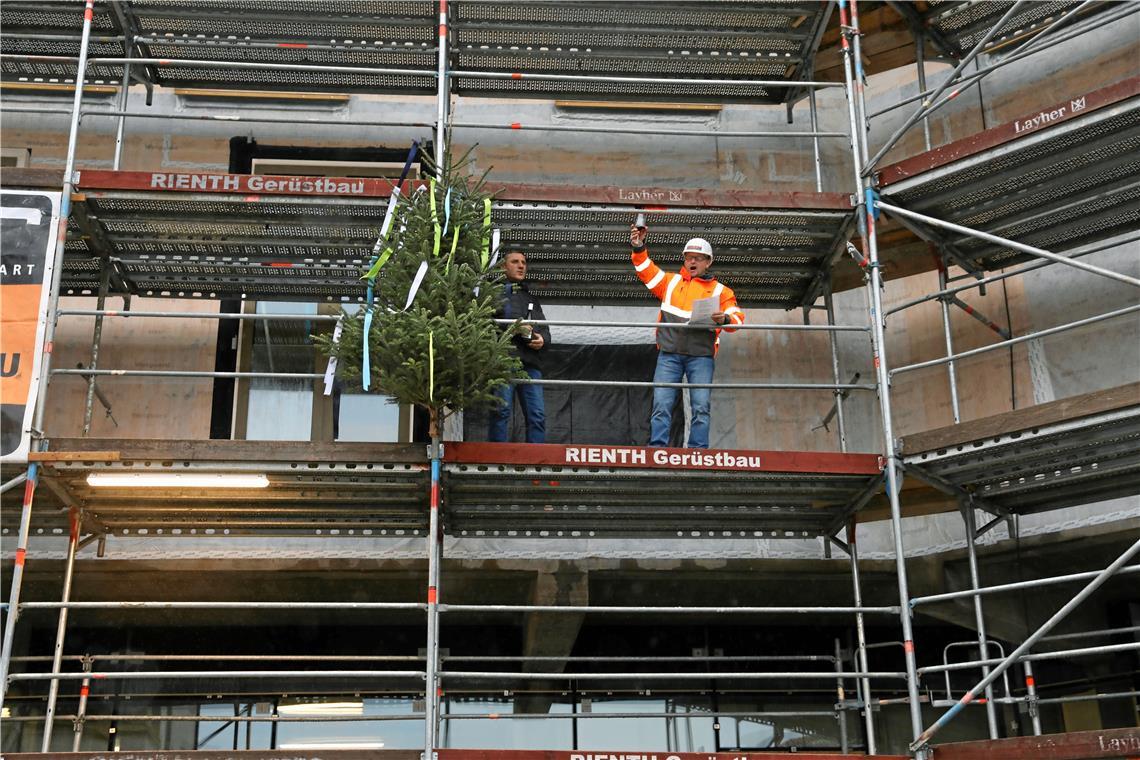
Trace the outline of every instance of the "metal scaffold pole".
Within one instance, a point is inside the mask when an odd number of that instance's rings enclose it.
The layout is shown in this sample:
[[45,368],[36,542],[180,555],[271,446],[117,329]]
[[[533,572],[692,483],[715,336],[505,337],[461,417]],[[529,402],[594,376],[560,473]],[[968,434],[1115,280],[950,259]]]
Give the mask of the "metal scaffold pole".
[[[980,577],[977,558],[976,539],[977,529],[973,503],[962,499],[960,506],[965,525],[971,589],[976,590],[980,587]],[[985,661],[988,657],[988,644],[981,596],[976,595],[972,597],[979,650],[979,659]],[[985,689],[987,723],[990,739],[999,739],[998,722],[992,684]],[[983,677],[988,676],[990,670],[988,665],[982,664],[981,669]]]
[[[858,681],[859,689],[863,703],[864,728],[866,736],[866,748],[868,755],[876,754],[877,750],[873,713],[871,703],[871,687],[869,678],[864,677]],[[853,520],[847,525],[847,551],[851,562],[853,589],[853,603],[860,608],[863,603],[861,578],[858,560],[856,525]],[[856,613],[856,669],[865,673],[869,672],[864,614]]]
[[[82,521],[82,513],[72,508],[70,516],[70,528],[68,550],[61,595],[61,601],[65,603],[70,601],[76,553]],[[41,751],[46,753],[50,751],[59,686],[59,681],[53,679],[50,683],[44,723]],[[59,609],[57,631],[52,662],[52,673],[60,672],[67,626],[69,608],[65,606]]]
[[[42,435],[46,395],[51,374],[50,370],[63,266],[63,261],[70,210],[79,122],[87,64],[90,36],[94,12],[94,0],[85,0],[79,60],[76,71],[76,80],[60,205],[60,217],[57,223],[57,235],[47,313],[39,316],[45,320],[44,345],[33,418],[33,436]],[[0,649],[0,706],[4,703],[7,692],[7,680],[12,652],[16,622],[19,616],[18,608],[30,530],[31,512],[38,476],[37,465],[33,463],[29,466],[22,508],[20,526],[8,601],[9,612],[6,618],[2,645]]]
[[903,636],[908,701],[913,737],[921,734],[922,724],[912,623],[908,602],[909,594],[901,527],[900,482],[900,464],[895,447],[887,360],[885,346],[882,295],[883,280],[879,261],[875,228],[874,192],[871,179],[863,176],[864,157],[866,153],[866,125],[854,116],[863,112],[863,76],[862,61],[853,52],[848,36],[856,37],[860,34],[856,0],[851,0],[849,17],[847,0],[840,0],[841,46],[843,55],[846,90],[851,118],[852,155],[858,180],[857,195],[864,207],[861,224],[865,259],[867,264],[873,361],[878,385],[884,447],[886,488],[890,507],[898,591],[901,606],[900,619]]
[[442,446],[438,432],[434,427],[440,423],[433,420],[431,451],[431,472],[429,526],[427,539],[428,559],[427,613],[425,700],[425,760],[432,760],[436,749],[439,708],[438,696],[440,691],[438,678],[439,658],[439,616],[438,591],[440,552],[439,525],[441,450]]
[[[89,435],[92,423],[93,405],[96,392],[96,377],[92,375],[87,378],[87,387],[84,411],[83,434],[84,438]],[[112,264],[108,258],[100,259],[101,272],[96,311],[103,312],[108,291]],[[98,369],[98,358],[101,345],[104,322],[104,314],[96,314],[93,332],[91,354],[91,360],[88,369]]]
[[984,678],[973,687],[932,725],[920,734],[910,746],[911,751],[918,751],[923,749],[935,735],[988,686],[1001,676],[1059,623],[1140,552],[1140,540],[1137,540],[1109,566],[1101,572],[1075,596],[1004,659]]
[[[956,366],[953,361],[948,361],[947,365],[952,413],[954,425],[960,423],[960,413]],[[943,297],[940,301],[944,338],[947,352],[947,356],[953,356],[954,352],[952,332],[948,300]],[[938,282],[940,291],[947,289],[947,268],[945,260],[941,259],[938,265]]]
[[440,0],[438,50],[437,89],[437,110],[434,158],[438,173],[442,174],[446,152],[447,122],[449,107],[448,65],[448,7],[447,0]]
[[[844,403],[845,391],[836,388],[834,395],[838,437],[841,453],[847,453],[847,437],[844,410]],[[841,371],[839,359],[837,336],[836,332],[829,332],[829,342],[831,354],[833,382],[838,386],[841,382]],[[835,317],[831,282],[829,277],[824,289],[824,301],[829,326],[835,326]]]

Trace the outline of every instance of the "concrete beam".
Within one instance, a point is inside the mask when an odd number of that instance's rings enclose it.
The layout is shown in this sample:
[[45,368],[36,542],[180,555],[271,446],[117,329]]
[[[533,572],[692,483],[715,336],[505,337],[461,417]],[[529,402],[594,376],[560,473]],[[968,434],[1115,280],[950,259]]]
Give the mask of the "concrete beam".
[[[523,626],[523,656],[546,657],[565,657],[571,654],[585,617],[585,613],[562,613],[534,612],[526,615]],[[536,605],[587,605],[589,601],[589,573],[573,562],[562,561],[555,570],[538,572],[535,577],[531,602]],[[547,713],[554,699],[547,693],[561,688],[563,681],[532,682],[531,687],[537,693],[517,695],[514,706],[515,712],[521,714]],[[552,661],[538,662],[530,661],[523,664],[523,671],[561,673],[566,669],[566,661]]]

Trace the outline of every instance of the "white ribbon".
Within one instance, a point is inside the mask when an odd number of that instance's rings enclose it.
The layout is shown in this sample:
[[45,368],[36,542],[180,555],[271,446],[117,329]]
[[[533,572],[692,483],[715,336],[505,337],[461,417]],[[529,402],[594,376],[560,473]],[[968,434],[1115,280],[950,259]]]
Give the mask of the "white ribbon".
[[[328,361],[327,367],[324,376],[324,396],[330,396],[333,391],[333,385],[338,364],[338,360],[336,356],[331,356]],[[333,345],[339,344],[342,332],[343,324],[343,315],[337,321],[333,334]],[[365,340],[368,340],[366,335]]]

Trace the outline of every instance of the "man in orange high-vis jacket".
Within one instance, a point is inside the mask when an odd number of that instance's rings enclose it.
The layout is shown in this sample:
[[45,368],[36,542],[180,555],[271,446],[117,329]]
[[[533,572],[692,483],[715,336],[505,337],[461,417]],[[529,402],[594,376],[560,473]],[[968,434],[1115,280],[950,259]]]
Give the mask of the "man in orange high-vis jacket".
[[[694,301],[715,296],[719,307],[712,317],[715,323],[732,332],[733,326],[743,324],[744,316],[731,289],[717,281],[708,271],[713,261],[713,249],[704,238],[694,238],[685,243],[683,265],[679,273],[666,273],[650,259],[646,245],[647,228],[632,226],[631,232],[632,261],[639,278],[662,303],[658,323],[686,324],[690,321]],[[660,326],[657,331],[658,358],[654,378],[654,383],[680,383],[683,377],[691,384],[711,384],[721,328],[699,329],[671,329]],[[687,447],[708,449],[711,405],[711,387],[689,388],[691,417]],[[668,445],[673,409],[679,388],[655,387],[654,392],[649,446],[663,447]]]

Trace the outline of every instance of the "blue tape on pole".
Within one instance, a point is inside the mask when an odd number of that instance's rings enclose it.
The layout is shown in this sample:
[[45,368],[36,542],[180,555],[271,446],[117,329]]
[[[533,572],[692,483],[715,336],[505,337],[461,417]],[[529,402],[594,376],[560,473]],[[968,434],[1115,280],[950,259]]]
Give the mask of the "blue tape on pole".
[[865,188],[865,198],[868,212],[871,213],[872,217],[875,221],[878,221],[880,216],[880,209],[878,205],[879,193],[872,188]]

